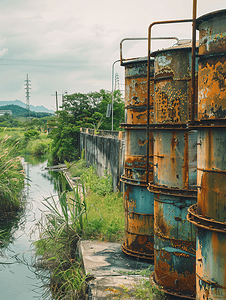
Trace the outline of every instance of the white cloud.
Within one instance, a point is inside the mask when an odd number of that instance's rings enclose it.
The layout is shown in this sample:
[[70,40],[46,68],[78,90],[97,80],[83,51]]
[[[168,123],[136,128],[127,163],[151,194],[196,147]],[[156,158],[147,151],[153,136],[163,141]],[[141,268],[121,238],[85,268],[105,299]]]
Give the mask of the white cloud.
[[0,57],[4,56],[8,51],[8,48],[2,48],[4,49],[0,50]]

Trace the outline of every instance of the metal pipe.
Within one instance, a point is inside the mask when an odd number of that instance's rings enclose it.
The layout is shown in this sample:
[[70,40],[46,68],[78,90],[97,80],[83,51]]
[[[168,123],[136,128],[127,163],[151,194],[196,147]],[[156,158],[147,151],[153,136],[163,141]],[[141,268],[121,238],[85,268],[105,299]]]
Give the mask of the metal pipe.
[[113,94],[114,90],[114,65],[118,62],[120,62],[120,60],[117,60],[113,62],[112,67],[112,132],[113,130],[113,106],[114,96]]
[[192,35],[192,62],[191,77],[192,81],[191,98],[191,117],[190,122],[192,126],[194,124],[195,106],[195,68],[196,50],[196,18],[197,4],[197,0],[193,0],[193,12]]
[[[122,45],[124,41],[129,40],[148,40],[148,38],[139,37],[137,38],[125,38],[121,40],[120,45],[120,61],[122,65],[123,60],[125,61],[125,59],[123,59],[122,53]],[[176,37],[154,37],[156,38],[152,38],[152,40],[160,40],[175,39],[178,43],[179,39]],[[131,59],[126,59],[128,60],[132,60],[135,58],[129,58]]]

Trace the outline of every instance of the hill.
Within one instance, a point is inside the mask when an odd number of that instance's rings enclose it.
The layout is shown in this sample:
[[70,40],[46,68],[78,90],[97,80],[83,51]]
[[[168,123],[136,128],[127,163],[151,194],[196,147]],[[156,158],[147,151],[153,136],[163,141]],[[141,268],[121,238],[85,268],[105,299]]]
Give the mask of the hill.
[[[12,105],[8,105],[0,106],[0,110],[11,110],[12,112],[12,116],[17,118],[22,117],[27,117],[29,116],[26,108],[24,108],[20,106],[11,104]],[[32,117],[39,118],[48,116],[53,115],[52,113],[44,112],[40,112],[30,111],[30,117]],[[1,100],[0,103],[1,105]]]
[[[13,101],[0,101],[0,106],[10,105],[14,105],[19,106],[23,108],[26,108],[26,104],[23,102],[19,100],[15,100]],[[39,112],[54,113],[54,111],[52,110],[50,110],[43,106],[36,106],[30,105],[30,110],[34,112]]]

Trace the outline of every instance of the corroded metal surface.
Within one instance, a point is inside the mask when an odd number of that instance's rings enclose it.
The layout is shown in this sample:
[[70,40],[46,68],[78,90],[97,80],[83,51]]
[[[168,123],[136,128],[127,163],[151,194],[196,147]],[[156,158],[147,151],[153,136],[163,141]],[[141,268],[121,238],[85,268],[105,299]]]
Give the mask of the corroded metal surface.
[[[124,201],[125,205],[125,240],[122,249],[126,254],[149,259],[153,259],[154,232],[154,199],[153,195],[147,191],[147,181],[153,181],[153,134],[151,130],[147,135],[147,124],[148,120],[153,121],[153,98],[147,104],[147,58],[140,58],[128,62],[124,62],[125,70],[125,99],[126,123],[123,127],[126,129],[125,142],[126,146],[125,161],[125,173],[121,176],[121,180],[125,185]],[[153,63],[150,68],[153,74]],[[153,80],[152,78],[152,89],[154,89]],[[151,108],[148,115],[148,108]]]
[[213,219],[205,218],[197,214],[197,205],[192,205],[188,210],[188,218],[189,222],[193,223],[197,227],[196,258],[196,289],[197,299],[226,299],[226,257],[225,253],[226,245],[226,222],[218,222]]
[[155,265],[154,280],[156,284],[164,289],[167,293],[188,298],[195,298],[195,227],[187,221],[187,210],[189,206],[196,203],[197,199],[196,183],[197,149],[197,131],[181,126],[191,121],[191,47],[185,44],[178,47],[162,50],[152,54],[155,58],[155,77],[154,112],[154,122],[157,127],[153,129],[154,141],[154,182],[149,184],[148,190],[154,193],[154,257]]
[[199,54],[202,55],[207,55],[212,54],[221,53],[226,51],[226,31],[225,27],[226,9],[214,12],[204,15],[197,19],[197,28],[199,31]]
[[197,203],[197,213],[203,217],[207,217],[221,222],[226,222],[226,190],[225,186],[226,180],[226,155],[225,151],[226,147],[226,138],[225,129],[216,129],[200,128],[198,132],[198,150],[197,154],[198,159],[197,172],[198,198]]
[[[155,86],[154,121],[156,123],[184,123],[189,122],[190,118],[191,100],[191,47],[185,46],[178,49],[175,47],[153,53],[155,64],[154,76],[155,82]],[[195,114],[197,110],[195,104]]]
[[225,58],[226,48],[226,35],[225,31],[226,9],[200,17],[197,22],[200,35],[199,62],[199,71],[198,75],[199,79],[198,94],[198,117],[199,121],[197,145],[197,180],[198,194],[197,205],[192,205],[188,210],[187,220],[197,227],[196,248],[196,295],[197,299],[209,299],[213,300],[222,299],[226,299],[226,213],[226,158],[225,154],[226,142],[225,126],[226,108],[225,78],[226,70],[226,62]]
[[226,245],[226,233],[220,233],[209,230],[203,229],[198,227],[197,234],[197,245],[196,260],[197,264],[196,271],[197,274],[196,283],[197,288],[196,289],[197,299],[226,299],[226,257],[225,253]]
[[144,258],[153,259],[154,235],[154,203],[153,194],[148,192],[145,186],[137,186],[126,183],[125,186],[124,200],[125,210],[125,241],[122,250],[127,254],[134,256],[138,256]]
[[[125,63],[125,99],[126,121],[127,124],[147,124],[147,58],[141,59],[130,62]],[[150,100],[150,106],[152,108],[149,112],[151,121],[153,119],[153,98],[154,88],[153,77],[151,80],[151,91],[152,89]],[[153,69],[154,63],[152,60],[151,69],[152,78],[153,76]]]
[[[146,130],[138,129],[134,130],[126,130],[126,136],[125,141],[126,145],[125,164],[125,172],[124,177],[131,179],[137,180],[139,182],[145,182],[146,178],[146,149],[147,145]],[[149,171],[148,177],[151,182],[153,179],[153,134],[151,131],[149,134]]]
[[200,41],[199,54],[200,58],[199,65],[198,100],[198,120],[207,119],[226,119],[226,83],[225,79],[226,71],[226,60],[225,56],[226,52],[226,29],[225,25],[226,15],[226,9],[218,12],[213,13],[200,17],[197,21],[200,37]]
[[185,296],[192,297],[195,293],[195,229],[193,225],[188,222],[186,218],[187,212],[187,208],[192,204],[197,203],[194,190],[192,194],[188,197],[181,194],[175,195],[155,193],[154,200],[154,242],[155,282],[169,292],[176,294],[182,294]]
[[176,129],[172,130],[158,130],[154,131],[154,180],[155,184],[173,188],[174,187],[182,189],[187,189],[196,186],[196,176],[197,154],[197,130],[190,131],[182,130],[178,131]]
[[200,60],[199,67],[198,98],[198,120],[207,119],[226,119],[226,82],[225,78],[226,72],[226,56],[219,57],[213,56],[215,57],[205,57]]

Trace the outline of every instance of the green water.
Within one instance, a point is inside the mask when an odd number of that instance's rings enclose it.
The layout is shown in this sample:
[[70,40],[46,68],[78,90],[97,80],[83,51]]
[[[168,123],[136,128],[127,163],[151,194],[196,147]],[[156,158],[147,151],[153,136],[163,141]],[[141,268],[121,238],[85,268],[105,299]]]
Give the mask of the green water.
[[[45,209],[42,202],[45,198],[55,194],[57,198],[56,184],[54,184],[54,178],[48,171],[44,170],[46,162],[33,165],[29,163],[25,163],[26,176],[30,179],[25,181],[30,184],[25,186],[24,191],[26,201],[25,212],[18,218],[15,217],[11,222],[0,224],[1,228],[4,229],[8,227],[8,232],[6,236],[5,242],[0,249],[0,300],[20,300],[43,299],[43,295],[45,291],[42,280],[35,274],[36,269],[32,266],[35,260],[34,257],[34,249],[32,245],[33,241],[37,240],[39,234],[37,230],[33,232],[36,223],[40,220],[42,213]],[[44,299],[51,299],[49,296]]]

